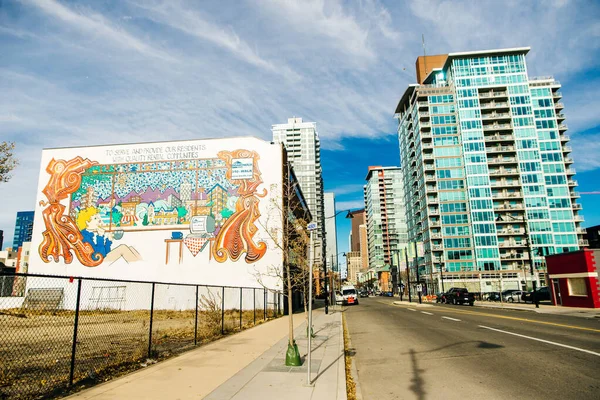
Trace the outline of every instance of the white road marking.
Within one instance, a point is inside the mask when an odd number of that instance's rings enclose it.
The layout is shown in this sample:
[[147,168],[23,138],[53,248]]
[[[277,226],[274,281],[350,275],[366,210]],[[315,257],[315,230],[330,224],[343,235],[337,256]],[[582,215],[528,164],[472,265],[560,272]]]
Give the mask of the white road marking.
[[462,322],[461,321],[460,319],[457,319],[445,316],[442,316],[442,318],[458,322]]
[[408,310],[416,312],[416,310],[414,309],[408,308]]
[[479,325],[479,327],[495,331],[512,335],[533,340],[553,345],[570,349],[575,350],[594,355],[600,357],[600,353],[595,352],[588,350],[575,347],[555,342],[545,340],[528,336],[515,333],[502,330],[484,326]]
[[435,315],[433,314],[428,312],[422,311],[421,312],[421,313],[429,315]]

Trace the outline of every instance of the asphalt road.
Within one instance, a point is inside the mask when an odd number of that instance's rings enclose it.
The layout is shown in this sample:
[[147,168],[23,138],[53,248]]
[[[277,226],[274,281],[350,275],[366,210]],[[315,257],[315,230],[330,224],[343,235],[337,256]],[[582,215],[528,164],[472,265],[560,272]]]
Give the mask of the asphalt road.
[[345,308],[345,315],[358,374],[359,385],[363,400],[381,399],[600,399],[600,319],[591,319],[517,311],[487,309],[465,306],[438,305],[426,307],[393,305],[393,299],[377,298],[360,299],[360,305]]

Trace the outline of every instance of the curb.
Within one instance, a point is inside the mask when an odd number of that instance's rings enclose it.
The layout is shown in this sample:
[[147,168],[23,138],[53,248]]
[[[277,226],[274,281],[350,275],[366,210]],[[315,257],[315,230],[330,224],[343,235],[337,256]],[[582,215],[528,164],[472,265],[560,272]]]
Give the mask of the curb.
[[[356,366],[356,362],[354,358],[354,356],[350,356],[351,368],[351,374],[355,384],[355,396],[357,400],[363,400],[361,387],[360,384],[358,377],[358,371]],[[348,329],[347,329],[347,333],[348,345],[349,348],[352,348],[352,343],[350,334]],[[347,324],[346,323],[346,328],[347,328]]]

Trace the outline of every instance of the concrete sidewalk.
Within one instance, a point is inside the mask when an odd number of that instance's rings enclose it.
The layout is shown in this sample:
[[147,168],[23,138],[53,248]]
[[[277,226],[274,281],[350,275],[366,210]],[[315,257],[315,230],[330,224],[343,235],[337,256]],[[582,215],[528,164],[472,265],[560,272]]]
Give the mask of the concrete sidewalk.
[[[288,317],[283,317],[213,342],[199,348],[117,379],[93,387],[68,397],[76,400],[89,399],[97,400],[114,399],[244,399],[273,398],[284,395],[286,399],[346,399],[345,367],[343,353],[343,331],[340,312],[325,315],[322,310],[315,310],[314,315],[314,331],[317,336],[313,341],[313,373],[314,387],[306,387],[306,366],[293,368],[283,366],[287,347]],[[294,323],[297,342],[303,359],[307,349],[305,314],[294,314]]]
[[[540,304],[539,308],[536,308],[534,304],[518,303],[505,303],[493,302],[475,301],[474,306],[481,308],[488,308],[514,310],[535,312],[542,314],[549,314],[573,316],[588,318],[600,318],[600,309],[582,308],[566,307]],[[413,300],[413,302],[403,301],[394,301],[394,304],[401,305],[410,305],[416,307],[430,307],[437,303],[424,302],[421,304]]]
[[308,342],[305,323],[295,330],[295,336],[304,365],[300,367],[285,367],[285,355],[287,348],[287,337],[282,338],[277,344],[206,397],[207,400],[233,400],[274,399],[299,400],[303,399],[326,400],[343,400],[347,399],[346,390],[346,383],[342,319],[342,312],[331,310],[329,314],[325,315],[322,309],[314,312],[313,323],[315,336],[312,341],[312,354],[311,375],[312,385],[307,384],[307,374],[306,355]]

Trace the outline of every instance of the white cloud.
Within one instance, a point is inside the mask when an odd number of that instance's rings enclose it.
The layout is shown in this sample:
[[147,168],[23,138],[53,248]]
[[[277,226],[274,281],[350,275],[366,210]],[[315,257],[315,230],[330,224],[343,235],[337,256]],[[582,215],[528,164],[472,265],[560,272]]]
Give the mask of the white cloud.
[[363,191],[363,184],[346,184],[348,185],[344,185],[336,187],[330,190],[326,190],[329,192],[335,192],[333,193],[337,196],[349,195],[348,194],[362,195]]
[[[101,3],[24,0],[28,6],[2,15],[3,56],[11,62],[0,69],[0,137],[16,141],[26,159],[38,160],[41,147],[247,135],[270,138],[270,126],[294,115],[317,122],[323,148],[337,150],[326,154],[335,161],[359,150],[368,155],[369,149],[343,148],[341,139],[395,137],[396,128],[392,110],[409,83],[414,82],[414,59],[422,53],[421,33],[425,33],[428,54],[504,47],[531,46],[528,64],[530,75],[555,75],[563,84],[565,111],[573,140],[574,156],[578,170],[597,169],[597,136],[580,133],[600,124],[597,95],[598,78],[592,79],[584,72],[599,70],[600,40],[599,4],[594,1],[531,2],[419,1],[402,3],[371,0],[344,2],[340,0],[239,2],[226,8],[220,2],[140,1],[115,2],[110,9]],[[18,189],[25,182],[36,182],[37,166],[20,167],[8,187],[12,193],[0,219],[0,229],[12,230],[14,212],[32,201],[29,187]],[[356,178],[356,197],[345,183],[348,175],[340,172],[327,182],[346,201],[338,203],[338,209],[362,207],[362,176]],[[389,152],[398,150],[392,139]]]
[[67,25],[89,35],[96,35],[108,40],[115,45],[153,57],[168,61],[175,61],[175,59],[164,51],[156,49],[105,19],[102,15],[86,10],[81,9],[79,13],[53,0],[22,0],[36,7],[41,11]]
[[337,210],[356,209],[361,209],[365,207],[364,202],[365,201],[359,200],[354,200],[350,201],[343,201],[337,202],[336,200],[336,208]]

